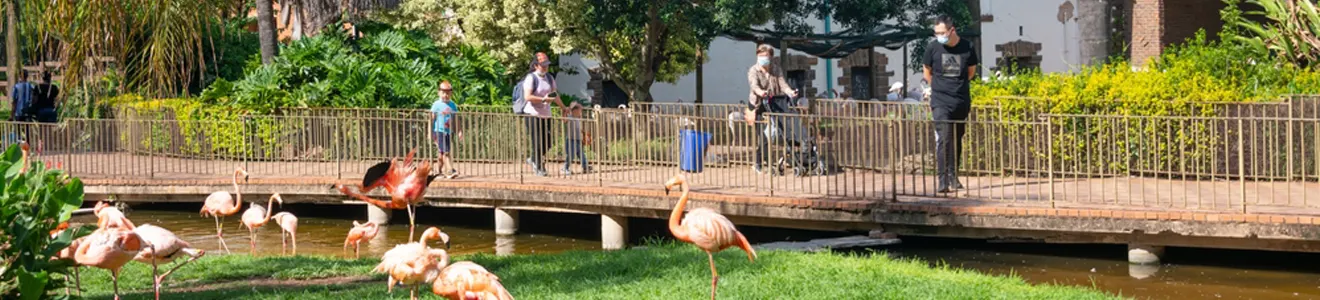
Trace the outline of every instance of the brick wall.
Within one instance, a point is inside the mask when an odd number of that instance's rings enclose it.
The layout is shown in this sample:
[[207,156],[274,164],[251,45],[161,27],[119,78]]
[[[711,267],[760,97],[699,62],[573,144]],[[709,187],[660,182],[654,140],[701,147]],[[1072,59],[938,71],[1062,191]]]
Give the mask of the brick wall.
[[1219,31],[1224,25],[1219,16],[1219,12],[1225,5],[1219,1],[1195,0],[1127,0],[1131,9],[1130,34],[1131,60],[1140,67],[1148,59],[1159,55],[1166,46],[1180,43],[1194,36],[1199,29],[1205,28],[1209,38],[1216,39]]

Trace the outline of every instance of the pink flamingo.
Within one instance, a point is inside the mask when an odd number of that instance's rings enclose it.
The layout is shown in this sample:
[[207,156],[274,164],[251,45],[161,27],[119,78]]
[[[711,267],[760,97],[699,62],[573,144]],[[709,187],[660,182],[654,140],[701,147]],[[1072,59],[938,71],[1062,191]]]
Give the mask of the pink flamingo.
[[360,243],[364,241],[368,241],[374,238],[378,233],[380,229],[378,225],[372,222],[368,222],[361,224],[356,221],[353,221],[354,228],[350,229],[344,244],[345,251],[350,244],[354,247],[354,258],[360,258],[359,253]]
[[498,277],[481,266],[470,261],[460,261],[444,267],[434,281],[432,289],[433,293],[452,300],[513,300],[512,296],[502,285]]
[[[69,246],[61,250],[55,254],[52,260],[64,260],[73,261],[72,270],[72,276],[75,283],[75,288],[80,296],[81,294],[80,277],[78,273],[80,266],[75,259],[74,254],[86,237],[83,237],[72,240]],[[52,240],[55,239],[69,227],[67,220],[58,225],[56,229],[52,230],[50,233]],[[69,291],[67,285],[65,289],[67,295]]]
[[187,255],[189,259],[175,266],[162,274],[154,277],[153,287],[155,291],[155,299],[160,300],[160,290],[166,277],[179,268],[200,258],[205,254],[205,250],[192,248],[189,243],[180,239],[173,233],[163,228],[148,223],[133,230],[141,239],[152,247],[139,251],[133,260],[154,265],[172,262]]
[[[121,268],[135,257],[141,250],[152,247],[143,241],[140,236],[130,230],[122,229],[100,229],[87,236],[74,253],[74,259],[79,264],[108,270],[111,272],[114,289],[115,299],[119,300],[118,279]],[[153,263],[153,278],[156,273],[156,267]]]
[[669,219],[668,228],[677,240],[693,244],[707,252],[712,274],[712,282],[711,299],[715,298],[718,279],[718,275],[713,259],[713,253],[718,252],[730,247],[737,246],[746,252],[750,261],[754,261],[756,257],[755,251],[744,237],[726,217],[708,208],[695,208],[679,221],[683,215],[683,211],[688,199],[689,188],[682,174],[670,179],[665,185],[666,194],[676,186],[681,186],[682,194]]
[[241,215],[241,222],[250,230],[250,241],[251,255],[255,255],[256,242],[257,236],[255,231],[266,224],[271,218],[271,213],[273,209],[273,202],[277,202],[282,204],[282,197],[277,193],[272,195],[268,201],[267,206],[272,208],[269,210],[255,203],[250,204],[249,208]]
[[[396,159],[379,163],[369,168],[366,173],[358,192],[350,191],[347,186],[340,184],[333,185],[332,188],[337,190],[344,194],[384,209],[407,209],[410,220],[410,229],[409,242],[413,239],[415,228],[415,214],[413,206],[423,200],[426,187],[439,175],[429,175],[431,166],[429,161],[422,160],[417,164],[413,164],[413,157],[417,149],[412,149],[401,163]],[[363,195],[378,187],[383,187],[391,197],[390,201],[377,200]]]
[[236,214],[239,210],[241,206],[241,190],[237,180],[241,175],[245,183],[248,181],[248,174],[241,166],[235,170],[233,179],[234,193],[234,197],[224,191],[217,191],[210,194],[205,200],[204,205],[200,211],[202,216],[211,216],[215,218],[217,230],[217,236],[220,244],[227,253],[231,253],[223,238],[221,218]]
[[398,283],[411,287],[410,299],[417,299],[417,291],[420,284],[433,281],[439,274],[439,269],[448,264],[448,256],[445,250],[432,249],[427,246],[427,240],[440,239],[448,249],[449,243],[449,236],[435,227],[430,227],[423,233],[418,242],[398,245],[384,254],[381,263],[374,268],[372,272],[386,273],[390,275],[387,291],[391,292],[394,285]]
[[97,202],[94,207],[94,215],[96,215],[98,219],[97,226],[101,229],[122,229],[133,230],[135,226],[133,224],[119,209],[104,202]]
[[296,255],[296,233],[298,218],[292,214],[287,212],[276,213],[273,218],[278,226],[281,227],[282,249],[281,254],[284,254],[289,243],[285,240],[286,234],[292,238],[292,255]]

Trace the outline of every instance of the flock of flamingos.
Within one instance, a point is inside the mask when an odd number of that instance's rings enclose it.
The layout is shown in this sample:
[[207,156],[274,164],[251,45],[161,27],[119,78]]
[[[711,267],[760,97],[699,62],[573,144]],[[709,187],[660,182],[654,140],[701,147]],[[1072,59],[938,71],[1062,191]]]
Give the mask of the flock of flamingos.
[[[113,280],[115,299],[119,299],[118,278],[120,269],[132,260],[152,265],[155,295],[159,299],[163,280],[174,271],[204,255],[204,250],[194,248],[167,229],[149,224],[135,226],[119,209],[99,201],[92,210],[97,218],[96,230],[91,234],[76,240],[54,258],[71,260],[76,262],[73,275],[79,290],[78,267],[85,266],[109,270]],[[384,254],[373,272],[389,274],[388,292],[397,284],[410,287],[410,298],[417,299],[420,285],[431,284],[433,293],[448,299],[480,300],[493,299],[513,299],[497,276],[476,263],[465,261],[450,263],[446,250],[429,247],[428,242],[441,241],[448,250],[449,236],[436,227],[428,227],[416,242],[398,245]],[[398,158],[380,163],[368,169],[361,186],[355,192],[343,184],[331,186],[346,195],[385,209],[408,209],[410,220],[410,241],[414,240],[415,214],[413,206],[423,201],[425,189],[436,176],[430,174],[430,161],[413,162],[414,149],[400,162]],[[682,175],[678,175],[664,184],[666,194],[676,188],[681,188],[682,194],[669,219],[668,228],[677,240],[693,244],[707,253],[712,275],[711,298],[715,299],[718,276],[712,254],[730,247],[738,247],[746,252],[750,261],[755,261],[756,253],[746,239],[726,217],[710,209],[697,207],[683,217],[689,189]],[[249,174],[241,167],[235,170],[233,181],[234,193],[218,190],[206,198],[200,214],[216,218],[217,238],[227,254],[229,250],[223,239],[222,222],[225,217],[234,215],[241,209],[242,199],[239,178],[246,182]],[[297,217],[287,212],[275,213],[255,202],[241,216],[241,222],[250,230],[253,255],[256,247],[255,230],[273,219],[281,229],[283,242],[282,255],[292,239],[292,253],[296,256],[296,237]],[[360,223],[354,221],[343,247],[352,246],[357,259],[360,242],[374,238],[380,228],[372,222]],[[374,199],[364,194],[381,187],[391,196],[388,201]],[[157,265],[172,262],[187,257],[185,261],[160,274]],[[268,199],[267,207],[284,202],[278,193]],[[69,227],[66,221],[51,233],[52,238]],[[24,164],[27,163],[28,145],[22,144]]]

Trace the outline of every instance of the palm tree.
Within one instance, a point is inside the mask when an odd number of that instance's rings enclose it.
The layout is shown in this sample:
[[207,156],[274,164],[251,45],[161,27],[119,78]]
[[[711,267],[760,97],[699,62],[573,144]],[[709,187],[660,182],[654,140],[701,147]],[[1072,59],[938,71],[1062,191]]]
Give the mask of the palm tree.
[[160,0],[125,0],[121,1],[29,1],[19,8],[22,16],[32,16],[19,21],[25,40],[36,41],[31,50],[55,54],[64,64],[64,85],[74,86],[100,78],[87,78],[102,71],[92,67],[103,57],[113,58],[125,80],[123,85],[135,91],[154,96],[172,96],[182,94],[207,68],[206,59],[213,49],[208,49],[209,38],[220,29],[229,11],[243,0],[196,0],[182,1]]
[[[278,44],[273,11],[273,0],[256,0],[257,16],[261,58],[263,64],[270,64],[274,59],[278,52],[277,44]],[[290,7],[286,6],[282,9],[290,9]]]

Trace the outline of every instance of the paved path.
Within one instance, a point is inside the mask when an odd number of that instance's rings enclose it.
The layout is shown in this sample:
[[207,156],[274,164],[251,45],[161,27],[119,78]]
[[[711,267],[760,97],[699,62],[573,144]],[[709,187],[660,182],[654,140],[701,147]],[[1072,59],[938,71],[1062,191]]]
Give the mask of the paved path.
[[[951,194],[936,194],[933,176],[850,170],[838,174],[805,177],[760,175],[745,167],[708,167],[700,173],[681,172],[676,166],[597,164],[591,174],[562,174],[552,167],[550,177],[536,177],[525,164],[464,162],[457,165],[463,176],[453,181],[644,189],[660,189],[663,182],[676,174],[684,173],[696,191],[713,194],[842,201],[869,201],[879,203],[889,200],[926,203],[933,201],[954,205],[960,201],[974,201],[979,205],[1021,207],[1049,207],[1052,192],[1055,207],[1067,207],[1182,212],[1242,212],[1245,198],[1247,213],[1275,213],[1320,215],[1320,182],[1300,182],[1189,181],[1145,178],[1055,178],[1051,186],[1049,178],[999,177],[965,177],[966,190]],[[319,183],[360,178],[362,171],[375,162],[357,161],[333,162],[272,162],[189,159],[114,153],[94,154],[55,154],[36,158],[45,161],[61,164],[76,175],[92,183],[125,183],[143,185],[225,183],[236,166],[245,166],[251,175],[251,180],[295,183]]]

